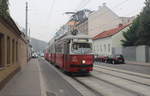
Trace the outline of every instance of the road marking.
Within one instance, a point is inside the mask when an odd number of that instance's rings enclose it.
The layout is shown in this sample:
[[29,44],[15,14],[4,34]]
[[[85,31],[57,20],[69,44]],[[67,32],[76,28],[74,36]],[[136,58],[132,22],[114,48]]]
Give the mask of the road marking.
[[39,61],[37,61],[37,65],[39,72],[40,83],[41,91],[41,96],[47,96],[46,91],[47,93],[46,88],[42,75],[41,71],[42,73],[39,63]]

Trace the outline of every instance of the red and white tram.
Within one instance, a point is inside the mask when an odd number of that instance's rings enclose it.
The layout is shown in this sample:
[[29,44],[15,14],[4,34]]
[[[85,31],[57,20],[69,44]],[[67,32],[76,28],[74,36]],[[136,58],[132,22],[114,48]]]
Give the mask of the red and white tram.
[[92,52],[92,39],[88,37],[90,36],[84,35],[79,34],[77,35],[64,35],[58,38],[52,39],[48,49],[45,54],[45,59],[46,59],[60,68],[67,72],[89,72],[93,70],[93,66],[94,56]]

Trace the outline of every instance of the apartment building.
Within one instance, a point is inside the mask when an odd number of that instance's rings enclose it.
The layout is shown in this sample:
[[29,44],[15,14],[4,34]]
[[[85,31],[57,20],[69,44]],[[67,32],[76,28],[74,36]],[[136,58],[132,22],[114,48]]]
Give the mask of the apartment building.
[[116,27],[120,24],[127,24],[132,22],[134,18],[135,17],[120,17],[115,13],[108,7],[107,7],[106,3],[102,3],[104,4],[101,6],[99,6],[99,9],[91,13],[88,18],[88,34],[92,37],[93,37],[102,32]]

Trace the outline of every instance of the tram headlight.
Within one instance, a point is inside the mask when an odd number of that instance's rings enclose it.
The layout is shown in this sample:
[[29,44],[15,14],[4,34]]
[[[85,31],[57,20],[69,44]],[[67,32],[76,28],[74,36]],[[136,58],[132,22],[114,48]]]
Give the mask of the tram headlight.
[[84,60],[82,60],[82,64],[85,64],[87,62]]

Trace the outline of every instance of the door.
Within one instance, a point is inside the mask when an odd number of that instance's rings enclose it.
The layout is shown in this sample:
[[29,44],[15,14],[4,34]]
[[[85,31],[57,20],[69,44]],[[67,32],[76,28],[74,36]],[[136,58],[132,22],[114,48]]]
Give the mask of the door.
[[63,67],[66,71],[67,70],[69,66],[68,63],[69,65],[68,55],[69,57],[69,43],[65,43],[64,46],[64,61],[63,65],[64,63]]

